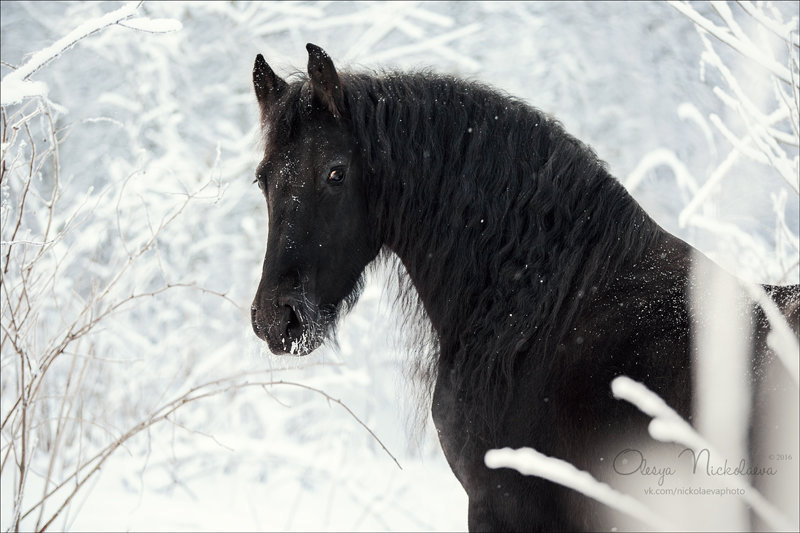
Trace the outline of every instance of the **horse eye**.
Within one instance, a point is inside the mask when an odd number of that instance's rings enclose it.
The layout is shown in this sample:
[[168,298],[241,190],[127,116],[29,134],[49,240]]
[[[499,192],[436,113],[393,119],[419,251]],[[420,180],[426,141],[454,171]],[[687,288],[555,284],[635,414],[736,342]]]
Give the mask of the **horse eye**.
[[341,184],[344,180],[345,175],[343,169],[332,169],[327,179],[328,183],[333,184]]

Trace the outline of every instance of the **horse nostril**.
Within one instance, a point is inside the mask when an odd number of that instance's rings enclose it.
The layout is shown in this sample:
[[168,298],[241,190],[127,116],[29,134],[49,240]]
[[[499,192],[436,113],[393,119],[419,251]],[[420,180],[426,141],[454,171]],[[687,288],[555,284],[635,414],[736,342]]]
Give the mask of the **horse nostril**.
[[302,322],[298,313],[291,305],[284,305],[282,310],[284,330],[284,335],[286,339],[295,339],[299,338],[302,331]]

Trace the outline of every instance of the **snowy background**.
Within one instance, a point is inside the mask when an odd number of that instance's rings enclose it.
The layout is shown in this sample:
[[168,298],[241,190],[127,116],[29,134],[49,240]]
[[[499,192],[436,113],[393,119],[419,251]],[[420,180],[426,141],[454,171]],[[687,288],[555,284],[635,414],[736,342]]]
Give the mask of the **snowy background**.
[[[691,20],[665,3],[323,2],[148,2],[130,7],[133,19],[99,29],[31,74],[28,85],[15,85],[5,78],[73,30],[125,5],[111,2],[1,2],[3,99],[2,264],[3,271],[2,418],[2,530],[46,525],[55,530],[466,530],[466,497],[444,460],[434,432],[414,429],[414,389],[405,377],[406,355],[383,272],[372,272],[365,295],[341,328],[338,349],[322,349],[304,359],[274,358],[251,332],[248,309],[258,282],[266,241],[266,208],[252,177],[258,160],[257,107],[250,81],[254,56],[260,52],[280,75],[306,69],[306,42],[321,45],[340,69],[427,68],[485,81],[557,117],[573,135],[590,144],[643,206],[662,225],[741,276],[754,282],[797,283],[798,200],[796,187],[768,165],[741,156],[694,208],[692,199],[728,156],[732,146],[710,118],[717,115],[740,138],[748,126],[713,90],[725,85]],[[756,104],[771,112],[777,99],[768,74],[756,63],[716,45],[715,49]],[[784,22],[796,15],[796,3],[776,6]],[[694,7],[710,19],[717,13],[707,4]],[[786,154],[796,172],[796,144]],[[23,383],[31,403],[17,403]],[[785,65],[786,51],[776,47],[776,58]],[[26,90],[39,95],[15,102]],[[792,134],[785,121],[774,127]],[[737,11],[744,28],[751,19]],[[20,198],[28,205],[19,217]]]

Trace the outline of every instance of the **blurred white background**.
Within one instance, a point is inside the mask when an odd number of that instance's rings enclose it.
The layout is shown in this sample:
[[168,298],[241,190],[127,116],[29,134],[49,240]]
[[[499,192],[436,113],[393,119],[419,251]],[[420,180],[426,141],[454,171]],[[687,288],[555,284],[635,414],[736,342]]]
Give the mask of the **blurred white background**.
[[[249,306],[258,282],[266,241],[266,208],[252,177],[259,158],[257,107],[251,85],[252,63],[259,52],[281,76],[305,70],[307,41],[323,46],[340,70],[427,68],[487,82],[557,117],[573,135],[590,144],[656,221],[739,275],[754,282],[797,283],[798,200],[796,187],[767,164],[742,155],[695,208],[687,209],[698,190],[727,158],[732,146],[710,118],[714,114],[739,138],[749,125],[713,89],[730,90],[691,21],[668,4],[645,2],[312,2],[144,2],[132,16],[151,20],[112,24],[80,40],[30,76],[47,94],[3,105],[2,258],[3,275],[2,414],[2,529],[34,529],[50,522],[49,530],[465,530],[466,496],[448,468],[433,431],[413,432],[414,389],[405,376],[406,353],[384,272],[373,272],[361,302],[341,326],[338,349],[325,348],[303,359],[273,357],[250,331]],[[1,6],[3,99],[14,95],[6,77],[75,28],[124,6],[114,2],[3,2]],[[715,42],[714,48],[755,104],[767,114],[780,105],[768,70]],[[259,385],[280,380],[301,383],[342,401],[396,455],[402,470],[351,414],[319,392],[289,384]],[[775,20],[796,17],[796,2],[777,3]],[[737,9],[735,17],[748,32],[755,20]],[[783,148],[797,172],[797,144]],[[706,3],[695,9],[709,19],[720,16]],[[775,45],[776,61],[786,66],[787,52]],[[790,117],[774,126],[790,137]],[[21,485],[19,463],[27,464]]]

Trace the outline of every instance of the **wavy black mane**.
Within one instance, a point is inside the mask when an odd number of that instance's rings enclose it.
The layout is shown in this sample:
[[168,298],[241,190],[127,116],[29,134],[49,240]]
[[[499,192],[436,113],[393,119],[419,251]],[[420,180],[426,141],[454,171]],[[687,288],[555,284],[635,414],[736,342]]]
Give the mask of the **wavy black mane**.
[[[352,128],[369,172],[369,201],[387,248],[400,256],[423,300],[439,343],[427,362],[426,380],[433,383],[441,356],[454,364],[450,379],[459,391],[492,399],[472,414],[475,423],[490,426],[498,420],[513,387],[514,365],[519,355],[533,348],[542,355],[541,373],[555,373],[561,344],[584,306],[622,265],[637,262],[657,238],[660,229],[611,175],[591,149],[564,131],[560,123],[529,105],[479,83],[425,73],[342,74],[345,103],[344,117]],[[310,110],[310,85],[303,79],[292,82],[266,121],[272,125],[269,136],[290,137]],[[406,284],[405,301],[414,301]]]

